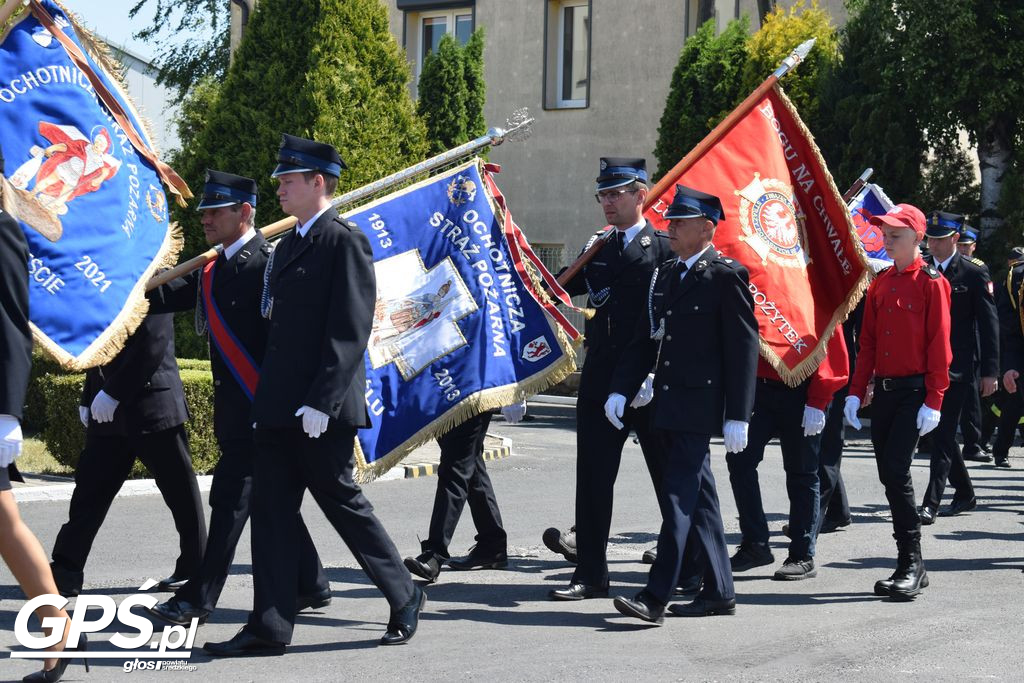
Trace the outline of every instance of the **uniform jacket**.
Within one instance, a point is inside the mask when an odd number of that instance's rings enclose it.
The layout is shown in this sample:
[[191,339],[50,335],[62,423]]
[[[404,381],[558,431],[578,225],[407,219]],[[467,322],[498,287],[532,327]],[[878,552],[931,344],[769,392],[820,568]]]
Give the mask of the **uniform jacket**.
[[1012,265],[1005,282],[996,292],[996,299],[1000,330],[1001,373],[1012,369],[1024,374],[1024,330],[1022,326],[1021,309],[1022,291],[1024,284],[1024,263],[1017,263]]
[[[227,326],[258,367],[262,363],[270,322],[261,315],[260,308],[264,270],[272,248],[259,231],[230,259],[220,256],[215,267],[213,279],[213,298]],[[214,429],[218,440],[246,439],[252,436],[252,404],[216,347],[211,341],[210,355],[214,387]],[[168,312],[189,310],[197,306],[204,307],[201,290],[202,270],[197,270],[185,277],[171,282],[150,293],[151,312]]]
[[[951,381],[974,381],[975,363],[980,361],[981,377],[997,377],[999,368],[999,330],[992,283],[987,267],[982,262],[954,253],[944,274],[951,287],[950,337],[952,353],[952,360],[949,371]],[[932,267],[937,267],[931,255],[925,259]]]
[[[620,256],[615,240],[608,242],[584,268],[580,273],[566,284],[565,289],[572,295],[590,294],[588,305],[596,307],[596,315],[585,323],[585,343],[587,352],[582,371],[579,392],[580,396],[604,402],[609,392],[611,376],[647,307],[648,295],[652,273],[658,265],[672,256],[666,233],[655,230],[649,222],[635,235]],[[598,239],[605,239],[606,232],[602,231],[594,235]],[[607,287],[607,295],[601,294]]]
[[32,342],[28,319],[28,246],[21,228],[17,221],[9,214],[0,209],[0,414],[11,415],[21,419],[30,370]]
[[87,370],[81,405],[89,407],[97,393],[102,390],[119,402],[112,422],[100,424],[90,419],[89,428],[91,434],[129,436],[160,431],[183,424],[188,418],[182,385],[175,357],[173,314],[149,314],[127,342],[121,352],[108,364]]
[[[712,435],[721,433],[724,420],[749,421],[753,407],[758,350],[758,328],[748,287],[748,272],[737,261],[723,257],[711,246],[695,263],[682,280],[674,260],[664,263],[650,283],[650,304],[645,303],[632,340],[615,369],[610,391],[632,397],[656,362],[652,411],[652,427]],[[661,342],[652,338],[663,322],[664,326]]]
[[940,411],[943,396],[949,385],[949,368],[952,356],[950,345],[950,284],[935,268],[926,264],[919,255],[903,272],[892,267],[882,270],[872,282],[865,296],[865,305],[860,337],[860,347],[849,393],[863,400],[867,384],[873,376],[886,378],[925,375],[925,404],[930,408]]
[[334,209],[329,209],[312,225],[304,239],[294,232],[282,238],[270,263],[269,294],[272,298],[269,335],[258,387],[253,406],[253,418],[260,428],[300,427],[300,419],[293,415],[302,405],[309,405],[347,426],[364,427],[369,421],[365,403],[366,384],[364,355],[371,328],[376,296],[375,276],[369,239],[354,223],[342,219]]

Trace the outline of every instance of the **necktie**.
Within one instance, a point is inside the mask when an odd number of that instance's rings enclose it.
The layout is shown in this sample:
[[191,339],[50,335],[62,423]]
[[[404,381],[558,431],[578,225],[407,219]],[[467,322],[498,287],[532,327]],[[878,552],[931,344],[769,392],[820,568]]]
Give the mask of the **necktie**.
[[620,255],[624,252],[625,246],[625,233],[617,229],[616,234],[618,249]]

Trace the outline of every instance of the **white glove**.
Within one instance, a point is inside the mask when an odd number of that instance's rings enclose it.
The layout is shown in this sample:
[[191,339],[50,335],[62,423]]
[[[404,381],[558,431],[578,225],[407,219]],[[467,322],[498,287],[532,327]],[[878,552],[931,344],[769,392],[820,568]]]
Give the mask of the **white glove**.
[[723,432],[724,442],[727,453],[738,453],[742,451],[746,448],[748,440],[748,423],[734,420],[726,420],[723,426]]
[[510,424],[518,424],[523,418],[527,411],[527,404],[524,399],[522,402],[508,405],[501,408],[501,412],[506,422]]
[[326,431],[328,424],[329,416],[326,414],[314,408],[307,406],[302,406],[295,414],[296,417],[302,417],[302,427],[304,432],[311,438],[317,438]]
[[801,427],[804,429],[804,436],[813,436],[821,433],[825,427],[826,421],[826,413],[809,405],[805,405]]
[[0,467],[6,467],[22,454],[22,444],[23,438],[19,420],[11,415],[0,415]]
[[617,393],[613,393],[609,395],[604,407],[606,417],[615,428],[620,430],[624,428],[621,419],[623,415],[626,402],[626,397]]
[[861,401],[858,397],[850,395],[846,397],[844,405],[844,416],[848,424],[849,424],[856,429],[860,430],[862,427],[861,423],[857,416],[857,413],[861,405]]
[[920,435],[923,436],[936,428],[939,423],[941,414],[940,411],[932,409],[923,404],[918,413],[916,422]]
[[80,420],[85,427],[88,428],[90,417],[90,411],[88,407],[84,406],[79,406],[79,410]]
[[111,397],[102,390],[100,390],[95,397],[89,410],[94,420],[98,423],[105,423],[110,422],[114,419],[114,414],[119,404],[119,401]]
[[640,408],[645,406],[650,403],[653,398],[654,392],[653,387],[654,373],[648,375],[630,405],[633,408]]

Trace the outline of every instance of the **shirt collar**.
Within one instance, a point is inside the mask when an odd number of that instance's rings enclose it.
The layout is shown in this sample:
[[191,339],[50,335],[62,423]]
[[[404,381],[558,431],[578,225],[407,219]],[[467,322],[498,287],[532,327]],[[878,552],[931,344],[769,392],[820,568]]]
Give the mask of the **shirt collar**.
[[226,260],[230,259],[249,241],[256,236],[256,231],[254,227],[250,227],[240,238],[225,248],[223,252]]
[[943,272],[945,272],[949,264],[953,259],[956,254],[956,250],[944,261],[940,263],[936,263],[936,266]]
[[642,219],[640,222],[630,227],[623,230],[623,229],[616,228],[617,231],[623,234],[623,249],[627,246],[638,233],[641,230],[646,226],[646,219]]
[[707,250],[713,246],[710,242],[705,248],[683,261],[677,257],[677,262],[684,263],[686,267],[686,271],[684,271],[684,274],[690,270],[696,262]]
[[307,222],[301,225],[297,222],[295,230],[299,236],[304,238],[314,223],[327,211],[333,207],[333,204],[329,204],[323,208]]

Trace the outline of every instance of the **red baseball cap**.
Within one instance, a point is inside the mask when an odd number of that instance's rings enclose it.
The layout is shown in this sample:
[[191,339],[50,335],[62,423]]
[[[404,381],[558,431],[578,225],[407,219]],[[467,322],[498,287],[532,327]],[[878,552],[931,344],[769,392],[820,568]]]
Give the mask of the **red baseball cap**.
[[926,229],[926,220],[924,214],[915,206],[908,204],[897,204],[885,214],[871,216],[869,222],[876,226],[886,225],[896,228],[905,228],[913,230],[919,237],[923,237]]

